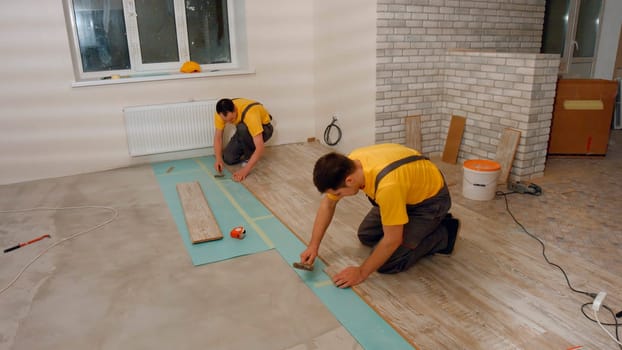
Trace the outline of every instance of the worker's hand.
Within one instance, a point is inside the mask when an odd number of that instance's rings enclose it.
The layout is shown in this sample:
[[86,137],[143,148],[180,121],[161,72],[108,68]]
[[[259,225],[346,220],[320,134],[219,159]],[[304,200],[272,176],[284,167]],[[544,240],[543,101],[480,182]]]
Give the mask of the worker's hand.
[[249,172],[249,168],[248,170],[247,167],[243,167],[237,171],[232,175],[233,180],[239,182],[243,181],[247,176]]
[[333,281],[336,286],[340,288],[346,288],[351,287],[357,285],[361,283],[365,280],[361,271],[360,267],[356,266],[349,266],[344,269],[333,277]]
[[223,171],[224,165],[222,161],[216,160],[214,164],[214,167],[217,172],[220,173]]
[[313,265],[315,259],[318,255],[318,251],[317,248],[311,247],[307,247],[307,249],[300,254],[300,262],[305,264],[312,265]]

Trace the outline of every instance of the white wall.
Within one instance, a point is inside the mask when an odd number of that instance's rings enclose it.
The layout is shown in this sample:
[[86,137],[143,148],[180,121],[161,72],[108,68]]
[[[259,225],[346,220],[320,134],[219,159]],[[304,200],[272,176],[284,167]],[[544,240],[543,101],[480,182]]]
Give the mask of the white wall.
[[246,2],[247,26],[250,63],[257,73],[250,75],[188,79],[72,88],[73,75],[62,1],[50,1],[26,0],[22,1],[4,1],[0,3],[0,102],[0,184],[61,176],[127,166],[134,162],[128,154],[122,111],[123,107],[127,106],[242,96],[262,101],[278,121],[272,145],[305,141],[310,136],[315,136],[313,73],[313,2],[287,2],[272,0]]
[[345,152],[362,145],[373,143],[375,92],[375,2],[361,4],[353,0],[342,1],[288,2],[274,0],[246,1],[247,33],[250,66],[256,74],[71,88],[74,79],[62,1],[21,0],[0,2],[0,122],[0,184],[5,184],[116,168],[146,161],[133,159],[128,154],[122,109],[127,106],[166,103],[240,96],[256,99],[264,103],[276,120],[276,130],[270,144],[274,145],[306,141],[308,137],[321,138],[332,112],[339,112],[344,136],[338,147]]
[[594,70],[594,78],[607,79],[612,79],[619,39],[622,22],[622,0],[605,0],[605,7],[602,20],[603,22],[601,29],[597,52],[597,58]]
[[[62,176],[127,166],[137,162],[128,156],[122,110],[126,106],[243,96],[263,101],[277,120],[277,129],[271,145],[305,141],[310,135],[320,139],[334,112],[339,113],[343,137],[335,149],[345,152],[374,142],[376,77],[376,1],[362,2],[353,0],[333,1],[326,0],[287,2],[274,0],[246,1],[247,29],[250,63],[257,73],[250,75],[189,79],[90,87],[72,88],[73,75],[62,1],[0,1],[0,165],[0,184]],[[622,15],[622,1],[607,0],[595,71],[596,77],[611,78]]]
[[375,115],[376,71],[376,1],[367,1],[345,0],[339,1],[318,0],[313,1],[315,9],[314,24],[315,38],[314,42],[315,52],[314,75],[315,79],[315,134],[322,141],[325,128],[331,123],[334,112],[338,114],[338,124],[342,131],[342,139],[334,148],[338,152],[347,153],[356,148],[374,143]]

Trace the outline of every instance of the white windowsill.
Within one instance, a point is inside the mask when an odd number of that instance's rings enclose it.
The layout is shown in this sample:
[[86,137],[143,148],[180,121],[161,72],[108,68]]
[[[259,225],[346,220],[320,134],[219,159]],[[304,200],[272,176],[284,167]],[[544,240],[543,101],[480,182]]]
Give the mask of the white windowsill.
[[255,74],[254,69],[237,69],[235,70],[215,70],[196,73],[140,73],[125,76],[124,75],[116,79],[102,79],[77,81],[72,83],[72,87],[78,87],[95,86],[132,83],[154,81],[200,78],[219,76]]

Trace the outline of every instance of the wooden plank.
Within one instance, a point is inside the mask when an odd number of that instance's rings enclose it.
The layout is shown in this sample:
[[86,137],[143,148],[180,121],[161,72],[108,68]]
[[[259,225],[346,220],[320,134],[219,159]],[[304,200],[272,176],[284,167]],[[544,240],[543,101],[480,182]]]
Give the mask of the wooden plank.
[[463,133],[466,122],[466,118],[459,116],[452,116],[448,133],[442,157],[442,161],[452,164],[456,164]]
[[185,219],[191,240],[193,244],[215,240],[223,239],[221,231],[207,202],[199,182],[190,182],[188,183],[179,183],[176,187],[184,212]]
[[405,133],[406,131],[405,140],[405,145],[420,152],[422,151],[421,123],[421,119],[420,116],[407,116],[405,119]]
[[516,152],[521,136],[521,132],[518,130],[507,128],[503,131],[497,150],[496,155],[494,160],[501,165],[501,172],[498,178],[498,184],[503,184],[507,183]]

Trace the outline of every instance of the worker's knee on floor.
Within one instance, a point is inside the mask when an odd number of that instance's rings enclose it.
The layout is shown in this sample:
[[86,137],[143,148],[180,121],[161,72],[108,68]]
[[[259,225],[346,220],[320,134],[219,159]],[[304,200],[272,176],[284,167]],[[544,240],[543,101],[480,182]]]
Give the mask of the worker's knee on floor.
[[393,274],[401,272],[406,270],[409,266],[407,266],[407,260],[400,260],[402,261],[393,262],[382,265],[377,271],[378,273],[387,274]]
[[382,233],[375,235],[363,234],[359,233],[357,236],[359,240],[362,244],[366,246],[371,247],[375,246],[380,240],[382,237]]
[[378,242],[377,240],[373,240],[363,239],[360,237],[359,238],[360,242],[364,245],[368,247],[374,247]]
[[224,153],[226,154],[223,154],[223,159],[224,163],[228,165],[232,165],[236,164],[240,162],[240,156],[236,156],[231,154]]

